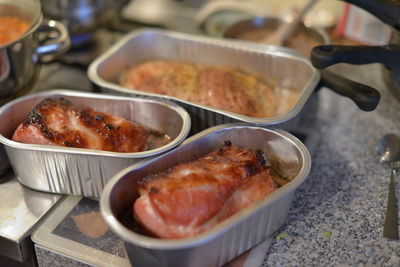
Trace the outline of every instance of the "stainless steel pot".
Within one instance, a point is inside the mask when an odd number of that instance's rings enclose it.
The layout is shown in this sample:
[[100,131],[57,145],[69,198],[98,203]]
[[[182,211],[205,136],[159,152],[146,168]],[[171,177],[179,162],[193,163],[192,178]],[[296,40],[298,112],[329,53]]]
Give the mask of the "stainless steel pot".
[[311,56],[312,65],[319,69],[323,69],[338,63],[345,63],[357,65],[375,63],[380,63],[384,65],[383,72],[385,80],[389,88],[400,101],[400,45],[394,44],[383,46],[348,46],[332,45],[318,46],[313,48]]
[[41,0],[43,13],[46,18],[59,20],[66,25],[70,34],[72,42],[72,46],[79,46],[89,41],[95,31],[117,16],[123,5],[129,1],[127,0]]
[[[380,98],[379,92],[375,89],[366,85],[358,83],[326,70],[320,71],[321,80],[318,87],[324,86],[341,95],[350,98],[362,110],[367,111],[371,111],[375,109],[379,102]],[[270,17],[254,17],[251,19],[246,19],[235,23],[226,28],[221,36],[227,38],[240,39],[243,34],[249,31],[255,31],[256,38],[262,39],[266,33],[267,34],[276,30],[283,21],[282,19]],[[304,26],[303,24],[300,24],[294,31],[292,41],[286,44],[290,47],[288,50],[295,51],[304,56],[309,57],[313,44],[326,44],[331,43],[328,34],[323,30]],[[305,44],[299,44],[299,48],[295,46],[296,44],[293,40],[300,42],[305,42]]]
[[68,33],[62,23],[53,20],[47,21],[43,21],[40,5],[39,1],[25,0],[0,0],[0,16],[5,15],[14,15],[26,20],[30,23],[29,29],[18,39],[10,43],[0,46],[0,105],[15,97],[25,93],[33,88],[39,73],[39,63],[48,60],[50,56],[58,55],[67,51],[70,47],[70,43]]
[[[50,57],[66,52],[70,46],[70,42],[67,30],[62,23],[53,20],[45,21],[43,19],[39,0],[0,0],[0,16],[8,15],[17,16],[29,22],[30,26],[28,30],[16,40],[0,46],[0,105],[5,103],[14,98],[24,94],[33,89],[37,80],[40,68],[40,62],[49,60]],[[3,149],[0,149],[0,175],[8,166],[6,156]]]
[[357,65],[375,63],[380,63],[384,65],[382,69],[384,79],[390,91],[400,100],[400,13],[400,1],[378,0],[347,0],[345,1],[364,9],[374,15],[379,19],[392,27],[392,34],[390,44],[385,46],[318,46],[312,49],[311,58],[312,63],[316,68],[323,69],[338,63],[345,63]]

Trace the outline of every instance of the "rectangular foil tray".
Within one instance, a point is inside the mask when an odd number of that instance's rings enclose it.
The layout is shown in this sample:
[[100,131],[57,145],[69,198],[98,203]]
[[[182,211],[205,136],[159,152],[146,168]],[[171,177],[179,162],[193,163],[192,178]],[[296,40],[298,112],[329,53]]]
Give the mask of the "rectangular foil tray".
[[[107,182],[115,174],[124,168],[139,161],[165,152],[181,143],[186,137],[190,130],[190,117],[184,109],[174,103],[154,99],[132,98],[64,90],[54,90],[28,95],[14,100],[0,107],[0,141],[4,146],[9,159],[19,181],[24,185],[30,188],[42,191],[85,196],[99,198],[103,188]],[[42,100],[49,97],[62,97],[78,105],[88,106],[95,110],[105,112],[137,123],[156,131],[171,136],[171,141],[167,144],[157,148],[141,152],[129,153],[124,153],[46,145],[20,143],[10,140],[18,125],[26,119],[30,111]]]
[[[226,123],[239,122],[250,123],[259,126],[269,126],[287,130],[294,129],[298,122],[299,114],[320,79],[319,73],[311,64],[309,60],[285,49],[280,49],[276,47],[253,44],[249,42],[233,41],[155,29],[145,29],[131,32],[114,45],[102,55],[93,61],[88,68],[88,78],[103,91],[111,94],[136,95],[150,97],[156,97],[177,102],[189,112],[192,122],[192,134],[210,127]],[[167,60],[178,60],[203,64],[229,66],[260,75],[263,79],[276,81],[275,91],[281,88],[289,88],[299,91],[299,96],[293,107],[287,112],[274,117],[264,118],[256,118],[238,114],[194,103],[173,97],[125,88],[117,83],[120,75],[130,67],[137,65],[145,61],[158,59]]]
[[[295,191],[308,175],[311,165],[310,155],[306,147],[297,138],[285,131],[278,129],[274,130],[241,124],[228,124],[210,128],[187,139],[177,148],[149,161],[139,163],[125,169],[119,173],[106,185],[100,202],[102,215],[112,230],[124,241],[127,252],[133,266],[161,266],[165,267],[182,266],[200,267],[205,266],[220,266],[246,251],[267,238],[281,226],[287,216]],[[136,184],[139,179],[168,169],[177,164],[194,160],[221,147],[227,139],[234,144],[262,150],[266,153],[267,158],[273,169],[286,177],[292,177],[291,181],[267,196],[262,200],[224,220],[213,228],[195,237],[183,239],[159,239],[139,234],[129,229],[122,224],[120,219],[128,209],[132,209],[133,202],[139,197]]]

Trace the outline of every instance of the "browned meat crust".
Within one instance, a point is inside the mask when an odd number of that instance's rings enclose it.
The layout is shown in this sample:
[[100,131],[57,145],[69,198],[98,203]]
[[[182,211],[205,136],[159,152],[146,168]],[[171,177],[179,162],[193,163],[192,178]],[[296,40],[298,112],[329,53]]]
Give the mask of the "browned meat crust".
[[95,111],[88,107],[81,107],[73,105],[71,102],[63,98],[48,98],[39,103],[30,113],[25,121],[19,125],[12,138],[15,141],[26,143],[57,145],[79,148],[84,148],[101,150],[119,152],[134,152],[143,151],[146,147],[146,143],[149,133],[143,126],[134,123],[102,112]]

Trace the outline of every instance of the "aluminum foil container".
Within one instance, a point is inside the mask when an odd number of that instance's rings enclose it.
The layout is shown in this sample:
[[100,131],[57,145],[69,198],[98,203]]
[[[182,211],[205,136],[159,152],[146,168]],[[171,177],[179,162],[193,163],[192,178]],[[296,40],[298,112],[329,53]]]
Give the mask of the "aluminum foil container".
[[[186,140],[177,148],[149,161],[136,164],[121,171],[107,184],[103,192],[100,203],[102,215],[112,230],[124,241],[128,256],[134,266],[220,266],[264,240],[281,226],[287,216],[295,190],[306,178],[310,170],[311,160],[307,148],[295,137],[283,130],[273,130],[252,126],[237,124],[228,124],[213,127],[197,134]],[[213,228],[195,237],[183,239],[161,239],[145,236],[130,230],[123,221],[127,210],[131,210],[134,200],[139,197],[136,184],[138,180],[148,175],[157,173],[180,163],[197,159],[203,155],[218,149],[228,139],[234,144],[263,150],[267,154],[267,158],[274,170],[287,177],[292,177],[291,181],[267,196],[262,200],[230,217]]]
[[[88,70],[88,75],[91,81],[107,93],[156,97],[176,101],[188,111],[192,120],[192,132],[197,132],[219,124],[235,122],[245,122],[260,126],[269,126],[288,130],[294,128],[299,120],[295,119],[302,109],[320,79],[319,72],[313,68],[309,60],[294,53],[288,49],[280,49],[273,46],[259,45],[241,41],[225,40],[202,36],[198,36],[162,30],[148,29],[134,31],[123,38],[102,55],[91,63]],[[176,98],[122,87],[118,82],[120,75],[130,67],[137,65],[145,61],[158,59],[169,60],[177,60],[212,65],[221,65],[235,67],[251,73],[256,73],[268,81],[272,80],[276,82],[275,91],[284,88],[299,91],[299,96],[293,107],[287,112],[277,116],[266,118],[258,118],[246,116],[186,101]]]
[[[190,129],[190,117],[184,109],[176,104],[164,101],[138,98],[113,96],[102,94],[86,93],[64,90],[54,90],[21,97],[8,103],[0,108],[0,141],[4,146],[11,164],[20,182],[24,185],[33,189],[49,192],[78,195],[99,198],[104,186],[117,172],[134,163],[165,152],[180,144],[186,137]],[[20,143],[10,140],[17,127],[28,115],[31,110],[42,100],[49,97],[62,97],[78,105],[82,105],[136,122],[150,129],[171,136],[171,141],[167,144],[147,151],[132,153],[122,153],[85,149],[56,146]]]

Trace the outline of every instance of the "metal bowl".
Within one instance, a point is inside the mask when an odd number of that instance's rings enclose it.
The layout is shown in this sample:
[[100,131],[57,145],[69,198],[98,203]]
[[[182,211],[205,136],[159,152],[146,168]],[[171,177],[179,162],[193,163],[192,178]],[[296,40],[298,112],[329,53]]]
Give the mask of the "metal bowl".
[[[28,22],[29,26],[28,30],[17,39],[6,44],[0,45],[0,105],[5,103],[32,90],[36,83],[39,74],[41,61],[47,61],[48,57],[60,54],[68,50],[70,46],[70,41],[67,30],[62,23],[53,20],[47,21],[43,21],[40,4],[39,0],[33,0],[29,1],[23,0],[0,0],[0,16],[16,16]],[[7,157],[1,144],[0,146],[0,174],[4,172],[9,166]],[[57,37],[53,36],[50,40],[50,35],[57,32]]]
[[[236,22],[225,29],[222,35],[223,37],[228,38],[237,39],[261,43],[263,38],[277,30],[284,22],[282,19],[269,17],[254,17],[254,18]],[[284,43],[284,46],[294,50],[298,53],[309,58],[311,49],[315,46],[329,43],[330,41],[329,37],[325,30],[308,27],[301,23],[297,27]]]

